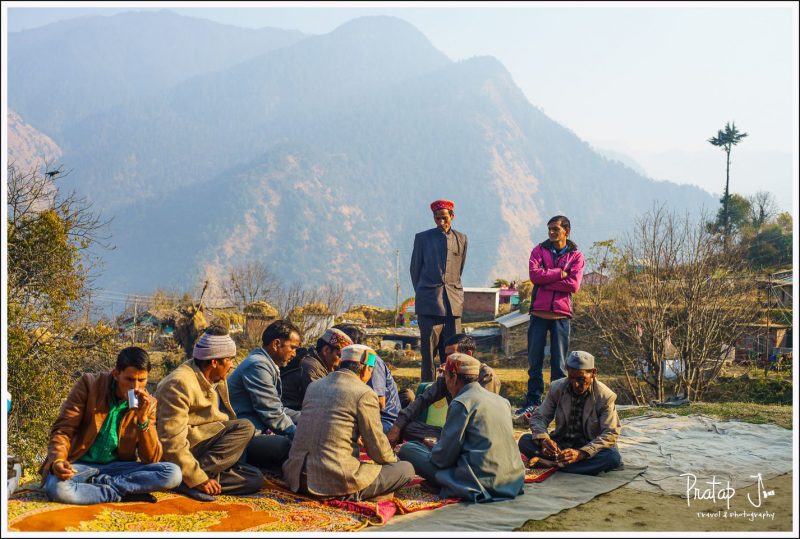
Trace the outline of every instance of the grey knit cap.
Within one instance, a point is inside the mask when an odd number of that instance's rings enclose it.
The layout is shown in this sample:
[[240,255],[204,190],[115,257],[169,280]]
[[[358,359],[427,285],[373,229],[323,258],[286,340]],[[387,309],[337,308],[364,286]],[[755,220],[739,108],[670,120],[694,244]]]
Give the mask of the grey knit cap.
[[593,355],[584,351],[572,351],[569,355],[566,361],[566,367],[581,370],[591,370],[595,368],[595,360]]
[[236,356],[236,345],[232,338],[228,335],[211,335],[205,332],[198,340],[194,346],[192,355],[194,359],[204,360],[228,358]]

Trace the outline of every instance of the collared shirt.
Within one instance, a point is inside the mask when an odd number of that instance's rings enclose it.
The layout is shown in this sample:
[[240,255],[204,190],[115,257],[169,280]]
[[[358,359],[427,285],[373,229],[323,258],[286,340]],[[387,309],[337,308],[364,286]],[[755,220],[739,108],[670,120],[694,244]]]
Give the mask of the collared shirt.
[[78,462],[83,462],[104,464],[117,460],[118,438],[120,423],[128,409],[128,403],[127,399],[117,400],[116,395],[116,382],[112,379],[111,384],[109,408],[109,412],[102,425],[92,445],[89,449]]
[[385,397],[385,403],[384,408],[380,411],[381,421],[390,426],[395,422],[401,409],[401,405],[397,386],[388,367],[384,361],[379,356],[376,360],[372,375],[368,384],[379,397]]
[[571,398],[571,405],[569,417],[564,435],[560,442],[563,448],[579,448],[585,445],[588,441],[583,431],[583,427],[582,422],[584,405],[590,393],[590,388],[581,395],[576,395],[571,388],[568,391]]

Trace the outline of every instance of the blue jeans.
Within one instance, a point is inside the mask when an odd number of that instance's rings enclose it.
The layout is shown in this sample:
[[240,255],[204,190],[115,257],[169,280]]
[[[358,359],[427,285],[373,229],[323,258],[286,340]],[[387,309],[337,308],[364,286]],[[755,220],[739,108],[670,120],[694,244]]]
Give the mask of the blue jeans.
[[531,315],[528,330],[528,384],[525,404],[532,404],[537,405],[541,404],[544,387],[543,371],[544,351],[548,330],[550,333],[550,356],[551,382],[566,377],[565,368],[565,359],[569,345],[570,325],[570,318],[551,320],[544,319]]
[[76,473],[69,480],[60,480],[54,473],[50,473],[45,482],[44,489],[49,500],[60,503],[82,505],[117,502],[125,495],[145,493],[175,488],[181,483],[182,475],[179,467],[172,463],[164,462],[148,464],[132,461],[113,461],[107,464],[87,463],[70,463]]

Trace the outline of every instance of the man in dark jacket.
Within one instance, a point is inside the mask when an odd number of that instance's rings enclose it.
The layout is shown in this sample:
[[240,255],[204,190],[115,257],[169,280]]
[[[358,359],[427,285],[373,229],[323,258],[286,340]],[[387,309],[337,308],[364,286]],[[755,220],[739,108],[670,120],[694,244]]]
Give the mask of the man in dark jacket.
[[337,369],[340,362],[342,348],[353,344],[350,338],[340,330],[329,327],[317,341],[315,347],[307,349],[296,368],[285,372],[281,372],[280,377],[283,388],[282,395],[282,401],[285,407],[294,410],[301,410],[302,403],[308,386],[314,381],[320,379]]
[[463,288],[461,280],[467,253],[467,236],[451,228],[451,224],[454,217],[454,202],[446,200],[436,200],[431,205],[437,227],[416,234],[410,265],[410,274],[415,293],[415,308],[420,330],[422,359],[421,380],[425,382],[434,380],[434,368],[433,358],[438,352],[440,365],[445,360],[444,343],[449,337],[461,332],[461,317],[463,309]]

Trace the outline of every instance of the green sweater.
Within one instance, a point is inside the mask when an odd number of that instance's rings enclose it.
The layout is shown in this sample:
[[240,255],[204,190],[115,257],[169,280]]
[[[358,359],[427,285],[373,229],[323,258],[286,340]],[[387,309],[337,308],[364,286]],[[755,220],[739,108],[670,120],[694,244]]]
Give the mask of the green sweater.
[[110,408],[108,416],[105,419],[98,434],[89,450],[79,459],[79,462],[105,464],[117,460],[118,436],[121,420],[128,409],[128,402],[126,398],[119,402],[116,397],[116,383],[112,379],[111,386]]

